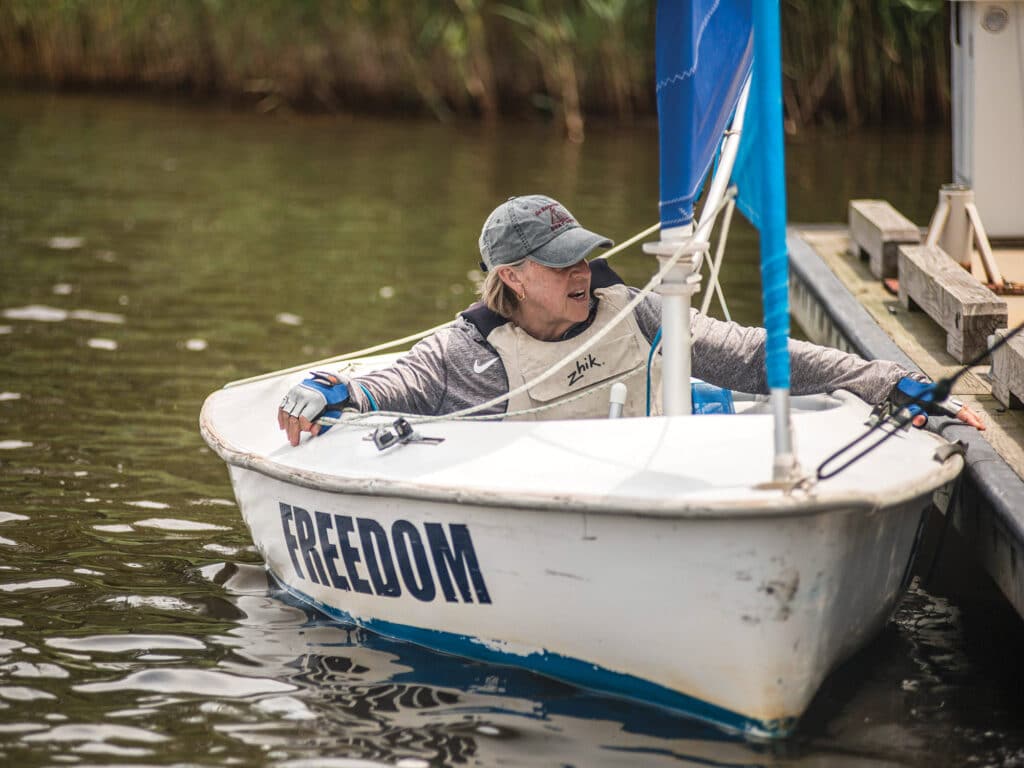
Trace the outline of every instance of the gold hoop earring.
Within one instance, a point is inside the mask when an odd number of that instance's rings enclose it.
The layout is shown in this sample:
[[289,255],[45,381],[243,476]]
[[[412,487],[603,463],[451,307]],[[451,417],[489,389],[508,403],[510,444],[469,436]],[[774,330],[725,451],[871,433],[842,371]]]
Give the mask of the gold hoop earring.
[[521,294],[517,294],[517,299],[520,303],[524,301],[526,297],[525,292]]

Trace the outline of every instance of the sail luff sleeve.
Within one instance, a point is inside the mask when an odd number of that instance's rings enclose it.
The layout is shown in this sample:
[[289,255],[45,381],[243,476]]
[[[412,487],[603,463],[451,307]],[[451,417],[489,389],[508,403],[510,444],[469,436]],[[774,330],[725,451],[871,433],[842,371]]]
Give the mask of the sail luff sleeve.
[[754,78],[752,98],[757,104],[759,139],[757,150],[762,166],[760,250],[761,254],[762,293],[767,335],[767,371],[769,388],[789,390],[790,386],[790,367],[787,347],[790,328],[788,292],[788,260],[786,242],[786,196],[781,83],[781,63],[779,9],[779,0],[754,0],[755,52]]

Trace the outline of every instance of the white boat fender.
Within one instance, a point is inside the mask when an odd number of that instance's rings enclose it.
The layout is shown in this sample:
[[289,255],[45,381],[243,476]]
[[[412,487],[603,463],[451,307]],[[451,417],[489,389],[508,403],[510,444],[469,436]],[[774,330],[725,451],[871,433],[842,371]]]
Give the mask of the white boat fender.
[[611,388],[609,398],[609,418],[621,418],[624,405],[626,401],[628,392],[625,384],[621,382],[616,382]]

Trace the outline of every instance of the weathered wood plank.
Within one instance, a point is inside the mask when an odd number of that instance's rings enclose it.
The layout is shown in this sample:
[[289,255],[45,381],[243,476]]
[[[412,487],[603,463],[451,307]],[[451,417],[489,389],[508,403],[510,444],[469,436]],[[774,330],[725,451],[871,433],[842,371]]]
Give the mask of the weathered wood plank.
[[904,246],[898,249],[899,300],[905,308],[919,307],[946,331],[947,339],[947,351],[959,362],[963,363],[982,353],[987,347],[987,337],[1000,328],[1006,328],[1008,315],[1006,302],[980,283],[969,273],[957,265],[937,246]]
[[921,243],[920,229],[885,200],[851,200],[849,207],[849,231],[855,247],[862,256],[866,254],[871,272],[876,278],[883,279],[897,276],[898,249],[900,245]]
[[[991,379],[993,395],[1001,402],[1004,407],[1018,409],[1024,408],[1024,337],[1018,335],[992,353]],[[997,335],[1005,337],[1007,332],[997,330]]]

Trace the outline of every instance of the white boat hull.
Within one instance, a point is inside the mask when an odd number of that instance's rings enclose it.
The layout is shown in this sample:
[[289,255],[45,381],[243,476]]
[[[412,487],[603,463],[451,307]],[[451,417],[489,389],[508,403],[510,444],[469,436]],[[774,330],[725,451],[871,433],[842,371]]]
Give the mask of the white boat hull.
[[[954,479],[962,466],[961,456],[935,460],[938,437],[915,431],[892,439],[878,450],[874,466],[855,465],[834,480],[789,493],[753,481],[770,473],[771,433],[770,415],[522,424],[434,423],[421,428],[425,434],[445,436],[440,445],[408,445],[380,454],[362,431],[336,430],[293,449],[272,429],[233,422],[229,416],[254,412],[246,397],[227,389],[212,396],[204,407],[203,430],[208,442],[227,460],[241,511],[270,570],[290,592],[327,613],[385,634],[461,655],[528,668],[576,684],[676,709],[726,727],[767,736],[784,735],[794,726],[829,671],[881,629],[904,587],[920,527],[934,491]],[[795,412],[798,434],[808,435],[800,460],[810,465],[808,449],[821,459],[849,438],[849,425],[861,425],[868,407],[844,394],[839,406]],[[827,418],[839,434],[828,435]]]

